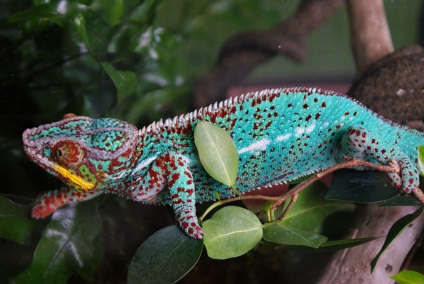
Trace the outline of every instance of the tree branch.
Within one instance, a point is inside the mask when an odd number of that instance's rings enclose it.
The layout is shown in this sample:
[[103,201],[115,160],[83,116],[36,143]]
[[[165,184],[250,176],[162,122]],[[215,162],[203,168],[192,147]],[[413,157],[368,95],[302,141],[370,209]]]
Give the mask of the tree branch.
[[305,59],[306,55],[305,39],[307,35],[319,27],[331,17],[344,4],[344,0],[303,0],[294,14],[289,18],[270,30],[258,32],[246,32],[236,35],[228,40],[224,45],[220,53],[217,64],[211,70],[198,80],[191,93],[193,107],[198,108],[208,105],[213,102],[225,99],[227,88],[244,80],[251,70],[273,57],[280,54],[284,55],[295,61],[299,62]]

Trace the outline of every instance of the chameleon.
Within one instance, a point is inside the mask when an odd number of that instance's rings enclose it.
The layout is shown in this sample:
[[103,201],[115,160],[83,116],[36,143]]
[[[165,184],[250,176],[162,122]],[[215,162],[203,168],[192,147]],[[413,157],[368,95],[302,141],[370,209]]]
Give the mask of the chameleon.
[[384,165],[396,161],[399,165],[401,173],[387,173],[389,182],[404,193],[409,193],[419,186],[417,146],[424,143],[424,133],[397,124],[382,117],[345,95],[313,88],[282,88],[249,93],[220,102],[171,119],[161,120],[139,129],[133,125],[114,118],[91,118],[68,113],[59,121],[26,130],[23,134],[24,149],[28,157],[46,171],[63,181],[65,188],[42,193],[36,200],[31,213],[34,218],[45,218],[65,204],[84,201],[105,193],[114,193],[129,199],[149,204],[168,205],[172,206],[177,223],[186,234],[201,240],[203,232],[196,215],[196,203],[234,196],[234,190],[210,177],[202,166],[194,142],[194,129],[199,121],[207,121],[225,130],[231,137],[237,149],[239,160],[238,174],[235,185],[240,194],[259,188],[292,181],[328,168],[343,161],[345,156],[354,157]]

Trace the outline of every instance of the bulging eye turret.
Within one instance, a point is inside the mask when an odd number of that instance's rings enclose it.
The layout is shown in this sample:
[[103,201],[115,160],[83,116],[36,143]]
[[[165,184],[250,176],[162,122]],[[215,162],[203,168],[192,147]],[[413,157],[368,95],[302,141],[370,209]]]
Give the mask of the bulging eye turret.
[[79,166],[83,161],[86,153],[85,150],[79,143],[70,141],[61,141],[56,144],[53,148],[52,154],[54,155],[53,159],[54,158],[58,164],[64,167],[68,167],[75,168]]

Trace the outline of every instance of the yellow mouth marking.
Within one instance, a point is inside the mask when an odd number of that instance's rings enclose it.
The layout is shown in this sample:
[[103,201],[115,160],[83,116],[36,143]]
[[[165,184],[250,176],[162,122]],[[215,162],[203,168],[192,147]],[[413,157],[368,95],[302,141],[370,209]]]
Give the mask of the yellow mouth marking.
[[64,177],[68,179],[80,187],[80,189],[84,191],[88,191],[94,187],[94,184],[86,181],[82,178],[76,175],[65,168],[59,165],[55,164],[54,166],[53,164],[53,169],[58,172]]

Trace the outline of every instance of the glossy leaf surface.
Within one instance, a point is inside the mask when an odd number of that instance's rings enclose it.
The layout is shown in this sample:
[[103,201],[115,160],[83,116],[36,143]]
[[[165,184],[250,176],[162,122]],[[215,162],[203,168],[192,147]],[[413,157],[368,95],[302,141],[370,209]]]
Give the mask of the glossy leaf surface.
[[34,253],[34,257],[30,266],[16,278],[15,283],[66,283],[70,276],[74,273],[85,275],[92,272],[98,264],[102,255],[100,231],[101,233],[102,221],[96,207],[91,200],[87,202],[62,208],[54,213],[51,220],[46,227]]
[[256,246],[262,238],[263,232],[261,223],[255,214],[248,210],[237,206],[227,206],[216,212],[211,218],[203,223],[204,235],[204,243],[209,257],[216,259],[225,259],[235,257],[242,255]]
[[344,169],[335,172],[330,188],[326,196],[327,199],[334,200],[340,200],[352,202],[369,203],[375,203],[390,199],[400,194],[400,190],[393,187],[389,184],[386,173],[375,171],[358,171],[350,169]]
[[237,177],[238,165],[238,155],[237,150],[231,138],[225,130],[210,123],[211,122],[202,121],[197,124],[194,134],[195,143],[199,154],[200,160],[203,166],[208,173],[211,176],[222,183],[229,186],[233,186]]
[[390,278],[394,279],[399,284],[415,284],[424,283],[424,275],[418,272],[409,270],[404,270],[390,277]]
[[146,240],[137,250],[130,264],[128,274],[128,283],[175,283],[191,270],[197,262],[202,252],[203,246],[202,241],[190,237],[185,234],[175,225],[161,229]]

